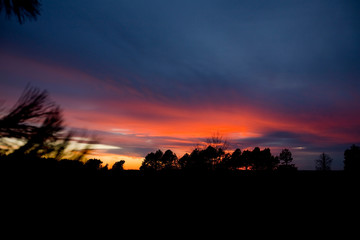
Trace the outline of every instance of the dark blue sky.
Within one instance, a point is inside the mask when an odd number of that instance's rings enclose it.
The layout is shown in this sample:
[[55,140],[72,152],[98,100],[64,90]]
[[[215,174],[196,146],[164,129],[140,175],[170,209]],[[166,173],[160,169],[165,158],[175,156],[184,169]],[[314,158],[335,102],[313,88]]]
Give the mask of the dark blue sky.
[[[27,83],[47,89],[65,110],[71,126],[78,127],[84,126],[104,133],[106,143],[122,147],[118,154],[129,155],[143,154],[158,147],[178,147],[183,139],[190,139],[189,146],[214,131],[222,132],[242,148],[258,146],[275,148],[290,147],[298,155],[299,163],[308,168],[313,168],[313,159],[323,151],[333,151],[336,168],[341,168],[343,152],[348,145],[360,142],[360,2],[343,0],[282,1],[200,0],[167,1],[163,0],[136,0],[68,1],[42,1],[41,15],[38,20],[20,25],[15,18],[9,21],[2,15],[0,22],[0,68],[1,94],[4,99],[15,99]],[[123,129],[122,135],[130,136],[132,140],[116,140],[111,129]],[[172,126],[179,126],[176,130],[170,131]],[[100,117],[89,117],[95,113]]]

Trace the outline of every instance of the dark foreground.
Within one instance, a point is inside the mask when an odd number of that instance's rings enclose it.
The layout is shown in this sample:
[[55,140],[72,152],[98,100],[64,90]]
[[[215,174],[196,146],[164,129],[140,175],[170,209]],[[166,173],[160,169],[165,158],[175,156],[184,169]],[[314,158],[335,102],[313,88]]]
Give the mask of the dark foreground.
[[72,169],[53,169],[49,172],[42,169],[1,169],[1,182],[3,189],[26,192],[29,196],[33,194],[32,190],[38,190],[42,193],[53,193],[66,194],[71,192],[74,196],[89,193],[120,196],[128,193],[142,195],[161,195],[180,194],[185,195],[189,194],[194,195],[207,194],[244,195],[248,197],[255,194],[268,194],[272,196],[279,194],[311,194],[315,195],[328,194],[357,194],[359,189],[358,174],[341,171],[329,171],[325,172],[311,171],[278,172],[250,171],[233,171],[199,172],[170,171],[166,172],[144,172],[136,170],[126,170],[114,172],[109,170],[105,171],[85,170],[80,171]]
[[179,173],[181,172],[146,173],[138,171],[122,171],[116,174],[105,173],[97,171],[79,172],[66,170],[48,171],[30,171],[23,169],[5,169],[1,168],[2,216],[10,226],[22,226],[22,231],[33,232],[36,237],[45,229],[52,234],[65,237],[80,232],[79,237],[90,236],[103,238],[106,233],[111,232],[113,236],[125,236],[130,233],[138,237],[156,237],[173,238],[174,236],[188,238],[189,236],[226,238],[241,233],[271,237],[286,233],[282,229],[287,231],[286,236],[298,236],[302,231],[305,236],[307,231],[313,234],[321,225],[326,224],[326,233],[333,232],[333,224],[338,229],[340,224],[352,219],[358,210],[359,187],[356,175],[338,171],[325,172],[301,171],[289,173],[237,172]]

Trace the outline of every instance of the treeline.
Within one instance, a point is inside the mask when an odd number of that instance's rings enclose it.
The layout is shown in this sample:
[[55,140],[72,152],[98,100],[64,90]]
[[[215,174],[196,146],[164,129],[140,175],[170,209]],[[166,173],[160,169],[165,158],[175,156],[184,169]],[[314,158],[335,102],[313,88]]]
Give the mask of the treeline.
[[[26,176],[38,174],[54,174],[58,173],[73,176],[113,176],[159,174],[180,174],[227,173],[252,173],[256,172],[285,173],[289,174],[297,172],[297,168],[293,162],[293,157],[290,149],[283,149],[278,156],[274,156],[269,148],[261,150],[258,146],[251,150],[243,150],[237,149],[232,152],[226,152],[220,147],[210,145],[203,148],[195,148],[190,154],[186,153],[180,158],[171,150],[152,152],[146,155],[138,172],[124,170],[125,160],[116,161],[111,168],[110,168],[99,159],[79,160],[81,159],[61,159],[40,157],[28,154],[0,154],[0,169],[2,174],[18,172]],[[344,168],[345,172],[360,172],[360,146],[353,145],[344,151]],[[315,162],[316,170],[327,171],[331,170],[329,163],[329,159],[323,152]]]
[[274,156],[269,148],[262,149],[261,151],[259,147],[255,147],[252,151],[248,150],[241,151],[240,149],[236,149],[231,153],[227,153],[220,147],[210,145],[202,149],[196,148],[189,154],[187,153],[180,158],[170,150],[165,151],[164,153],[160,150],[147,154],[139,170],[147,172],[179,170],[203,172],[210,171],[233,170],[245,170],[268,171],[273,171],[277,170],[286,171],[296,171],[297,167],[292,162],[293,160],[291,151],[288,149],[283,149],[279,156]]
[[24,176],[28,176],[32,175],[34,176],[47,174],[49,175],[58,174],[70,176],[74,176],[78,175],[80,177],[86,175],[90,176],[99,175],[116,175],[121,174],[124,170],[124,165],[125,161],[123,160],[114,163],[111,169],[108,168],[108,164],[104,165],[100,159],[94,159],[96,158],[85,160],[69,159],[65,159],[47,158],[28,155],[27,154],[21,155],[17,155],[15,156],[10,154],[8,155],[0,155],[0,172],[5,175],[10,173],[13,174],[21,174]]
[[[16,104],[8,111],[0,110],[0,167],[3,173],[10,169],[30,169],[35,172],[52,170],[61,171],[67,169],[71,172],[86,172],[103,173],[110,172],[107,165],[103,166],[101,160],[97,159],[82,161],[91,149],[91,145],[97,142],[93,138],[74,138],[75,133],[66,129],[61,108],[50,99],[47,92],[28,86],[23,93]],[[261,150],[258,146],[251,150],[243,150],[237,149],[232,152],[226,151],[229,144],[220,137],[215,135],[207,141],[207,145],[203,147],[197,147],[191,153],[187,153],[180,158],[171,150],[152,152],[146,155],[140,168],[140,173],[159,172],[210,172],[248,170],[259,172],[296,172],[297,168],[293,162],[292,152],[288,149],[283,149],[278,156],[274,156],[269,148]],[[344,171],[360,171],[360,147],[354,145],[344,151]],[[332,158],[323,152],[315,162],[316,170],[326,171],[331,170]],[[124,159],[112,165],[111,172],[123,172]],[[86,143],[86,147],[80,148],[71,148],[71,142],[79,142]],[[71,154],[71,160],[65,158]]]
[[[147,154],[140,168],[141,171],[148,172],[163,172],[177,170],[193,172],[225,171],[248,170],[256,171],[289,172],[293,172],[297,171],[297,167],[293,162],[293,156],[289,149],[283,149],[278,156],[274,156],[269,148],[262,149],[261,151],[259,147],[255,147],[252,151],[248,150],[241,151],[239,148],[231,152],[226,152],[220,147],[211,144],[203,148],[195,148],[190,154],[186,153],[180,159],[171,149],[164,152],[160,150]],[[360,147],[353,144],[350,148],[345,150],[344,155],[344,170],[349,172],[354,171],[360,171]],[[330,171],[332,160],[329,155],[323,153],[316,159],[314,159],[315,169],[319,171]]]

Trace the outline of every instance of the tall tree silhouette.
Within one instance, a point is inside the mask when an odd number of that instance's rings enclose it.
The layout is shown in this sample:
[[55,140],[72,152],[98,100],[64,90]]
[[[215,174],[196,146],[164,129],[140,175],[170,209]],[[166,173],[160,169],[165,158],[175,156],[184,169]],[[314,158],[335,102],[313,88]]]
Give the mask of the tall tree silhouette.
[[202,156],[204,163],[206,163],[210,168],[212,170],[216,169],[216,168],[222,160],[222,158],[225,154],[225,152],[221,149],[223,148],[218,148],[210,146],[208,146],[205,150],[201,151],[200,156]]
[[181,170],[185,170],[186,168],[189,164],[190,159],[190,157],[191,159],[190,154],[186,153],[178,160],[178,165]]
[[251,154],[252,169],[255,170],[274,170],[277,166],[279,162],[278,158],[273,156],[269,148],[265,148],[265,149],[261,151],[259,147],[255,147]]
[[261,151],[259,147],[255,147],[252,152],[251,154],[252,164],[252,169],[255,170],[261,170],[263,166],[262,167],[263,163],[263,162],[261,158]]
[[244,170],[249,170],[250,167],[251,169],[252,161],[252,152],[248,150],[247,150],[243,151],[243,152],[241,156],[241,167],[243,167],[246,169]]
[[175,169],[178,167],[177,164],[178,158],[175,153],[174,154],[171,150],[167,150],[163,155],[160,160],[163,166],[163,170],[164,169],[168,170]]
[[288,149],[283,149],[280,154],[279,156],[279,160],[283,162],[281,163],[286,166],[290,165],[292,161],[293,160],[291,151]]
[[140,170],[145,171],[157,171],[162,169],[163,167],[161,160],[163,153],[161,150],[158,150],[158,151],[147,154],[140,168]]
[[327,171],[331,170],[331,167],[332,159],[328,154],[322,153],[319,157],[319,158],[315,160],[316,167],[315,165],[316,170],[321,171]]
[[235,170],[241,167],[242,167],[242,160],[241,151],[238,147],[230,156],[230,158],[226,158],[226,160],[229,162],[225,162],[225,166],[230,169]]
[[7,17],[10,19],[11,15],[15,15],[17,18],[20,24],[24,23],[26,19],[32,20],[36,20],[38,15],[40,15],[40,8],[41,4],[40,1],[36,0],[0,0],[0,12],[4,11]]
[[355,145],[352,145],[350,148],[345,150],[344,155],[344,170],[347,171],[360,171],[360,147]]
[[262,156],[264,163],[264,170],[266,170],[270,171],[275,170],[278,166],[279,162],[280,162],[278,157],[271,154],[271,150],[269,148],[265,148],[262,152]]
[[291,170],[289,171],[297,170],[297,166],[296,168],[295,164],[292,164],[293,159],[291,151],[288,149],[283,149],[279,155],[279,158],[280,164],[278,168],[278,170],[287,170],[285,171]]

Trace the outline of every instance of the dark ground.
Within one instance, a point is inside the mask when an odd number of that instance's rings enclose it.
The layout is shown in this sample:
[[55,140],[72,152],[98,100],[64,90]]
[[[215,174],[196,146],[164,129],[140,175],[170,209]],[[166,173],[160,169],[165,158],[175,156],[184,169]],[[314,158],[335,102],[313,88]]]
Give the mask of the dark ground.
[[175,237],[187,238],[191,236],[199,238],[216,237],[223,239],[243,234],[261,237],[298,237],[321,233],[320,237],[339,231],[342,224],[357,218],[359,209],[359,187],[356,175],[338,171],[325,172],[301,171],[279,174],[259,172],[251,172],[191,174],[184,175],[179,173],[145,174],[139,171],[125,171],[115,175],[99,172],[81,172],[58,171],[48,172],[36,171],[30,172],[21,170],[13,171],[1,169],[2,217],[10,227],[22,226],[22,231],[37,236],[45,229],[53,235],[67,237],[74,233],[83,238],[87,236],[103,238],[109,232],[119,237],[130,233],[137,237],[161,237],[167,239]]

